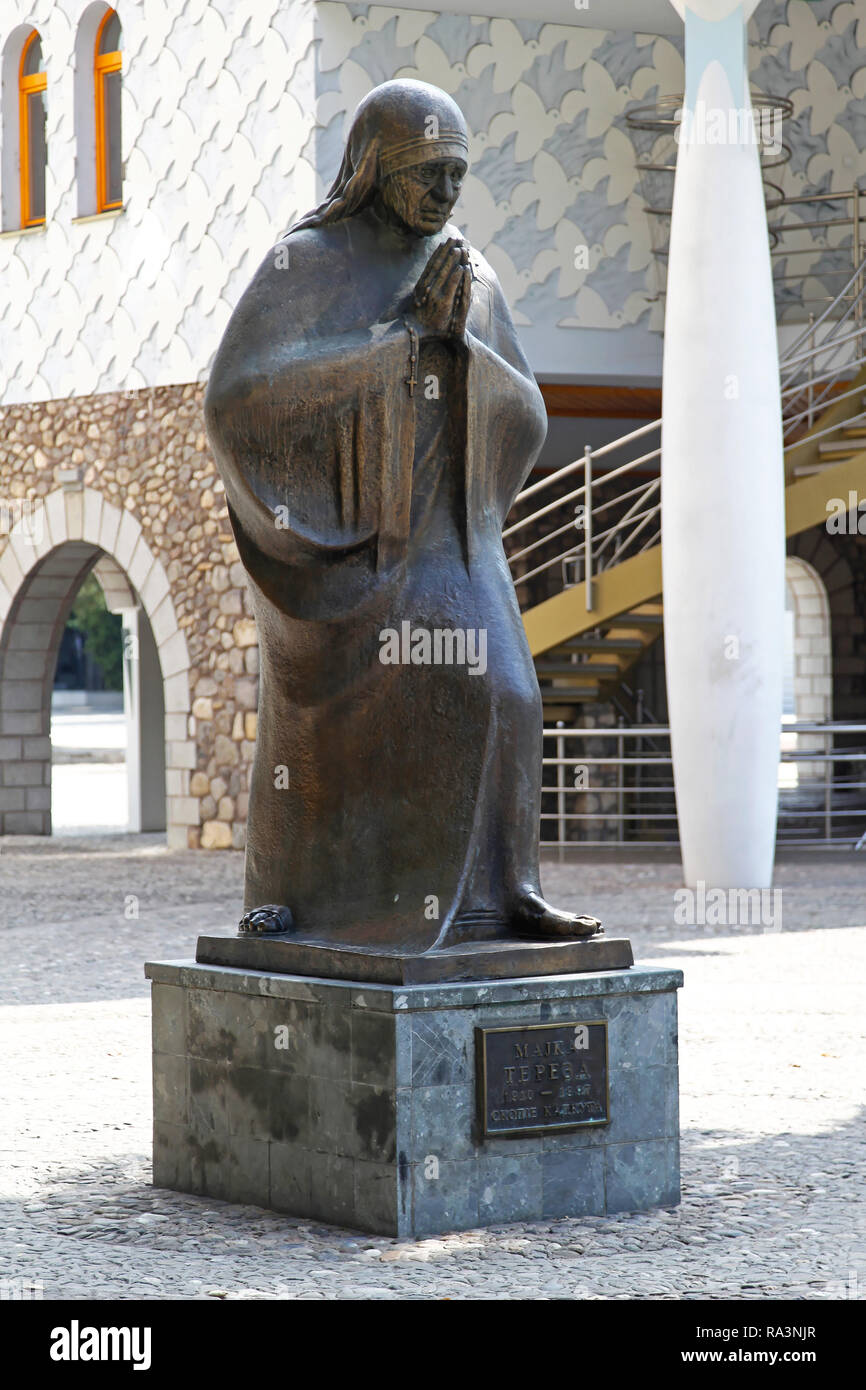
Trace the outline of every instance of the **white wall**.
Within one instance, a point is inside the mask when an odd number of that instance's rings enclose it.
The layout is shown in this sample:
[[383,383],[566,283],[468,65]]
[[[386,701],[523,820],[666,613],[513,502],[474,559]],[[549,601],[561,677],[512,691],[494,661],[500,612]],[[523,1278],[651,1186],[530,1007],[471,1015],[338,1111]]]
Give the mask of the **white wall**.
[[[499,273],[531,364],[541,376],[588,381],[657,382],[660,376],[662,315],[634,147],[623,118],[629,104],[682,90],[681,26],[671,5],[669,33],[633,32],[641,16],[660,28],[660,5],[637,0],[627,31],[591,27],[622,22],[623,4],[596,3],[568,18],[565,0],[545,0],[541,11],[520,0],[495,16],[479,14],[471,0],[453,0],[465,13],[301,0],[123,0],[125,209],[98,221],[75,221],[91,203],[92,130],[81,133],[85,162],[76,178],[75,54],[77,29],[90,0],[2,0],[0,48],[23,23],[40,28],[47,63],[49,164],[46,229],[0,234],[0,404],[203,380],[231,309],[269,244],[314,202],[335,173],[346,128],[357,101],[375,84],[392,76],[418,76],[452,92],[468,117],[473,165],[455,216]],[[850,187],[855,177],[866,178],[866,56],[854,6],[841,0],[762,0],[750,29],[752,77],[759,85],[795,100],[795,158],[784,179],[792,190]],[[14,203],[18,169],[4,136],[0,193]],[[799,272],[822,263],[818,248],[795,264]],[[575,246],[590,250],[589,269],[574,265]]]
[[[0,235],[0,401],[8,403],[189,382],[203,377],[235,301],[273,238],[315,200],[315,172],[303,151],[315,122],[313,25],[314,7],[308,0],[142,0],[117,6],[123,26],[123,83],[124,211],[79,222],[74,93],[76,28],[87,6],[79,0],[3,0],[1,45],[19,22],[35,25],[42,35],[48,82],[48,137],[47,222],[41,230]],[[18,170],[3,169],[4,182]]]
[[[232,307],[270,243],[317,199],[336,171],[345,131],[357,101],[376,83],[394,75],[419,76],[453,92],[467,113],[476,172],[469,176],[457,215],[475,244],[489,255],[501,277],[537,372],[655,380],[661,365],[658,339],[649,330],[652,262],[632,146],[613,126],[628,99],[676,81],[680,58],[670,40],[611,35],[585,27],[296,0],[144,0],[117,5],[123,25],[124,209],[120,215],[77,221],[92,205],[92,133],[75,79],[77,27],[90,8],[79,0],[4,0],[2,43],[18,24],[33,23],[42,33],[47,72],[49,163],[46,228],[0,235],[0,402],[13,403],[203,379]],[[590,271],[574,266],[574,247],[591,247]],[[76,145],[84,155],[76,178]]]

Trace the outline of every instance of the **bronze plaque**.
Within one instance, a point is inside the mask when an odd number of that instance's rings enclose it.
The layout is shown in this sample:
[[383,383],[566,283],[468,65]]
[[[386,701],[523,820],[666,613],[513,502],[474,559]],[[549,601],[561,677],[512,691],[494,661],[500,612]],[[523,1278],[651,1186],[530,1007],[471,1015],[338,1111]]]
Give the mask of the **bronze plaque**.
[[514,1136],[533,1132],[568,1129],[609,1123],[607,1021],[596,1020],[476,1030],[477,1064],[480,1110],[484,1137]]

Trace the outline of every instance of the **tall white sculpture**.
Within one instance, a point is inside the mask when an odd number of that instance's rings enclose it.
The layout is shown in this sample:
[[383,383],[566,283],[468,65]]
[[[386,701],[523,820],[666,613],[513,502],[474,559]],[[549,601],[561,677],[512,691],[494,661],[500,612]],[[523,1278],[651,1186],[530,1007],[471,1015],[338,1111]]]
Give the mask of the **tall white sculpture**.
[[785,543],[783,454],[775,310],[758,141],[763,133],[754,129],[746,63],[746,25],[759,0],[671,0],[686,25],[686,87],[674,193],[667,293],[663,386],[662,517],[665,650],[674,773],[685,879],[688,886],[769,887],[773,864],[782,701]]

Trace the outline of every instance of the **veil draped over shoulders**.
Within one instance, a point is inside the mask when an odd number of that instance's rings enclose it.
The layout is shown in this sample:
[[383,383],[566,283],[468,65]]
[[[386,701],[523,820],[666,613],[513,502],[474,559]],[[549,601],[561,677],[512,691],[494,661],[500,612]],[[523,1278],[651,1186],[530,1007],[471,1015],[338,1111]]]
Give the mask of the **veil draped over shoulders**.
[[[419,388],[409,389],[411,339],[404,316],[409,297],[436,244],[455,230],[399,243],[374,213],[369,194],[382,158],[414,159],[431,87],[394,83],[422,89],[410,120],[399,103],[357,116],[339,177],[327,199],[268,252],[231,319],[211,372],[205,406],[208,433],[222,478],[239,552],[250,578],[260,644],[260,715],[247,830],[246,907],[287,904],[303,940],[413,952],[440,948],[451,941],[508,935],[510,903],[520,885],[537,888],[541,763],[541,700],[501,540],[502,524],[546,436],[546,414],[495,275],[479,253],[471,252],[472,290],[465,337],[422,341]],[[407,628],[484,636],[485,664],[383,663],[382,634]],[[464,141],[449,98],[436,93],[438,129],[445,149]],[[425,363],[443,374],[441,400],[431,405],[423,391]]]

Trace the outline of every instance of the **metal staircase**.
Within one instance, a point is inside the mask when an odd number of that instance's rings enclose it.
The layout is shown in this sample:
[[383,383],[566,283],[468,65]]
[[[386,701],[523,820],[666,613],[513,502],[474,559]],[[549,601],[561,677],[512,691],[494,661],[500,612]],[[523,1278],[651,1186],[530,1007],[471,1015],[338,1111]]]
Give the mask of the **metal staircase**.
[[[530,484],[517,497],[503,535],[530,645],[536,664],[547,722],[572,723],[583,704],[614,699],[628,671],[663,632],[660,514],[661,420],[655,420],[598,449],[585,448],[583,457]],[[866,264],[863,260],[836,299],[781,354],[786,483],[786,527],[789,537],[827,520],[830,498],[866,497],[866,364],[863,310],[866,299]]]
[[627,672],[661,633],[663,620],[660,603],[648,603],[626,615],[603,634],[574,637],[535,660],[547,720],[568,720],[572,716],[574,704],[604,700],[620,686]]

